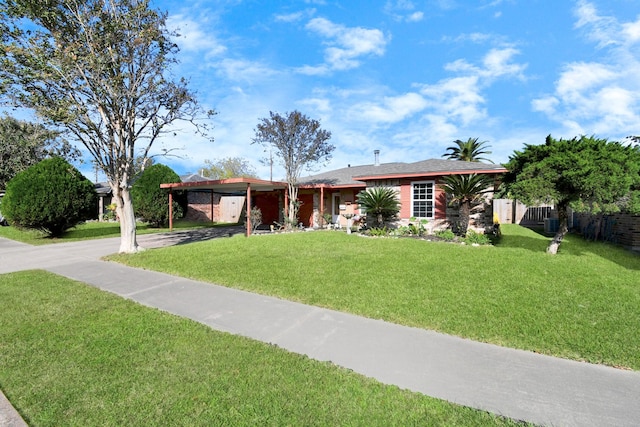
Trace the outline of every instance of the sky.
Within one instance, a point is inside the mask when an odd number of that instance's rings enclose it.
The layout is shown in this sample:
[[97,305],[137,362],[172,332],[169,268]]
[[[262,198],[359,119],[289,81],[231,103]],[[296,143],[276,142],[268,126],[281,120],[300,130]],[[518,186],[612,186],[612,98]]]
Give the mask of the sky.
[[157,158],[180,174],[200,171],[206,160],[240,157],[248,161],[263,179],[283,179],[283,169],[276,164],[273,169],[259,161],[269,155],[260,146],[251,144],[258,121],[273,112],[283,114],[296,110],[321,123],[332,135],[330,141],[335,147],[331,160],[314,168],[310,173],[374,162],[374,150],[380,150],[380,162],[410,162],[441,157],[456,139],[476,138],[487,143],[494,163],[502,163],[526,144],[542,144],[549,133],[556,139],[584,135],[620,141],[630,135],[640,135],[640,2],[636,0],[387,0],[326,0],[272,1],[254,0],[151,0],[152,6],[168,12],[168,26],[178,30],[179,62],[172,74],[187,78],[201,105],[218,113],[212,120],[214,143],[201,138],[186,126],[174,137],[156,142],[155,153],[171,148],[182,158]]

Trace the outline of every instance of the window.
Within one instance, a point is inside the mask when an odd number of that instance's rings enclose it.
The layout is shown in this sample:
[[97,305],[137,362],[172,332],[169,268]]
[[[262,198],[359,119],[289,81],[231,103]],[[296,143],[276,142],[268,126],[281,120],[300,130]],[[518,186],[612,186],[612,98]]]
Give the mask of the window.
[[424,181],[422,182],[412,182],[412,188],[411,199],[412,205],[411,216],[417,218],[434,219],[434,181]]

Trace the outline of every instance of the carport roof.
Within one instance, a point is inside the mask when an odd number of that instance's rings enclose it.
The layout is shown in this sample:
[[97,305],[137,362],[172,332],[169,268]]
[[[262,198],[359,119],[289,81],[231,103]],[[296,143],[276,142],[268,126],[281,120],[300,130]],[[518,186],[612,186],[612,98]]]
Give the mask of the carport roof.
[[278,189],[283,189],[287,187],[287,182],[271,181],[252,178],[230,178],[221,180],[208,180],[188,182],[172,183],[165,183],[160,185],[160,187],[172,190],[212,190],[218,193],[232,193],[245,192],[250,186],[252,191],[272,191]]

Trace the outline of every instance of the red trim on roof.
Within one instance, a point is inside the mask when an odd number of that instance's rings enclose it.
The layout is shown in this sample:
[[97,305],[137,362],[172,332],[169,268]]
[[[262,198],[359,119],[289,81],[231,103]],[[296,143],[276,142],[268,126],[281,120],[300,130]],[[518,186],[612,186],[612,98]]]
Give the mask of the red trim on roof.
[[325,188],[331,189],[354,188],[365,188],[366,184],[362,183],[344,184],[336,185],[324,183],[320,184],[303,184],[299,185],[299,188],[306,189],[310,189]]
[[252,184],[274,186],[287,186],[287,183],[283,182],[263,180],[254,178],[247,178],[244,177],[240,178],[231,178],[219,180],[211,180],[191,182],[167,183],[160,184],[160,188],[177,189],[199,187],[208,187],[229,184]]
[[414,173],[400,173],[379,175],[361,176],[355,176],[352,178],[361,181],[387,179],[393,179],[408,178],[423,177],[444,176],[449,175],[484,174],[497,174],[506,173],[508,169],[490,169],[486,170],[473,170],[451,171],[418,172]]

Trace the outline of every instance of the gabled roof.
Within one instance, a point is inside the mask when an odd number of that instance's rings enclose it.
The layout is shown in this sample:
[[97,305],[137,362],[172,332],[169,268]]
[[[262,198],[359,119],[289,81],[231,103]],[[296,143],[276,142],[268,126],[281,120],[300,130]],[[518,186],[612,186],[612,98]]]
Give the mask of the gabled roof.
[[477,162],[471,162],[443,159],[429,159],[412,163],[397,162],[373,165],[352,166],[301,178],[299,184],[312,186],[324,184],[334,186],[364,186],[364,181],[379,179],[402,178],[437,176],[445,175],[478,173],[493,174],[505,173],[506,169],[500,165]]
[[180,178],[182,182],[198,182],[210,180],[210,178],[207,178],[200,175],[199,174],[191,173],[192,174],[182,175],[181,174]]

